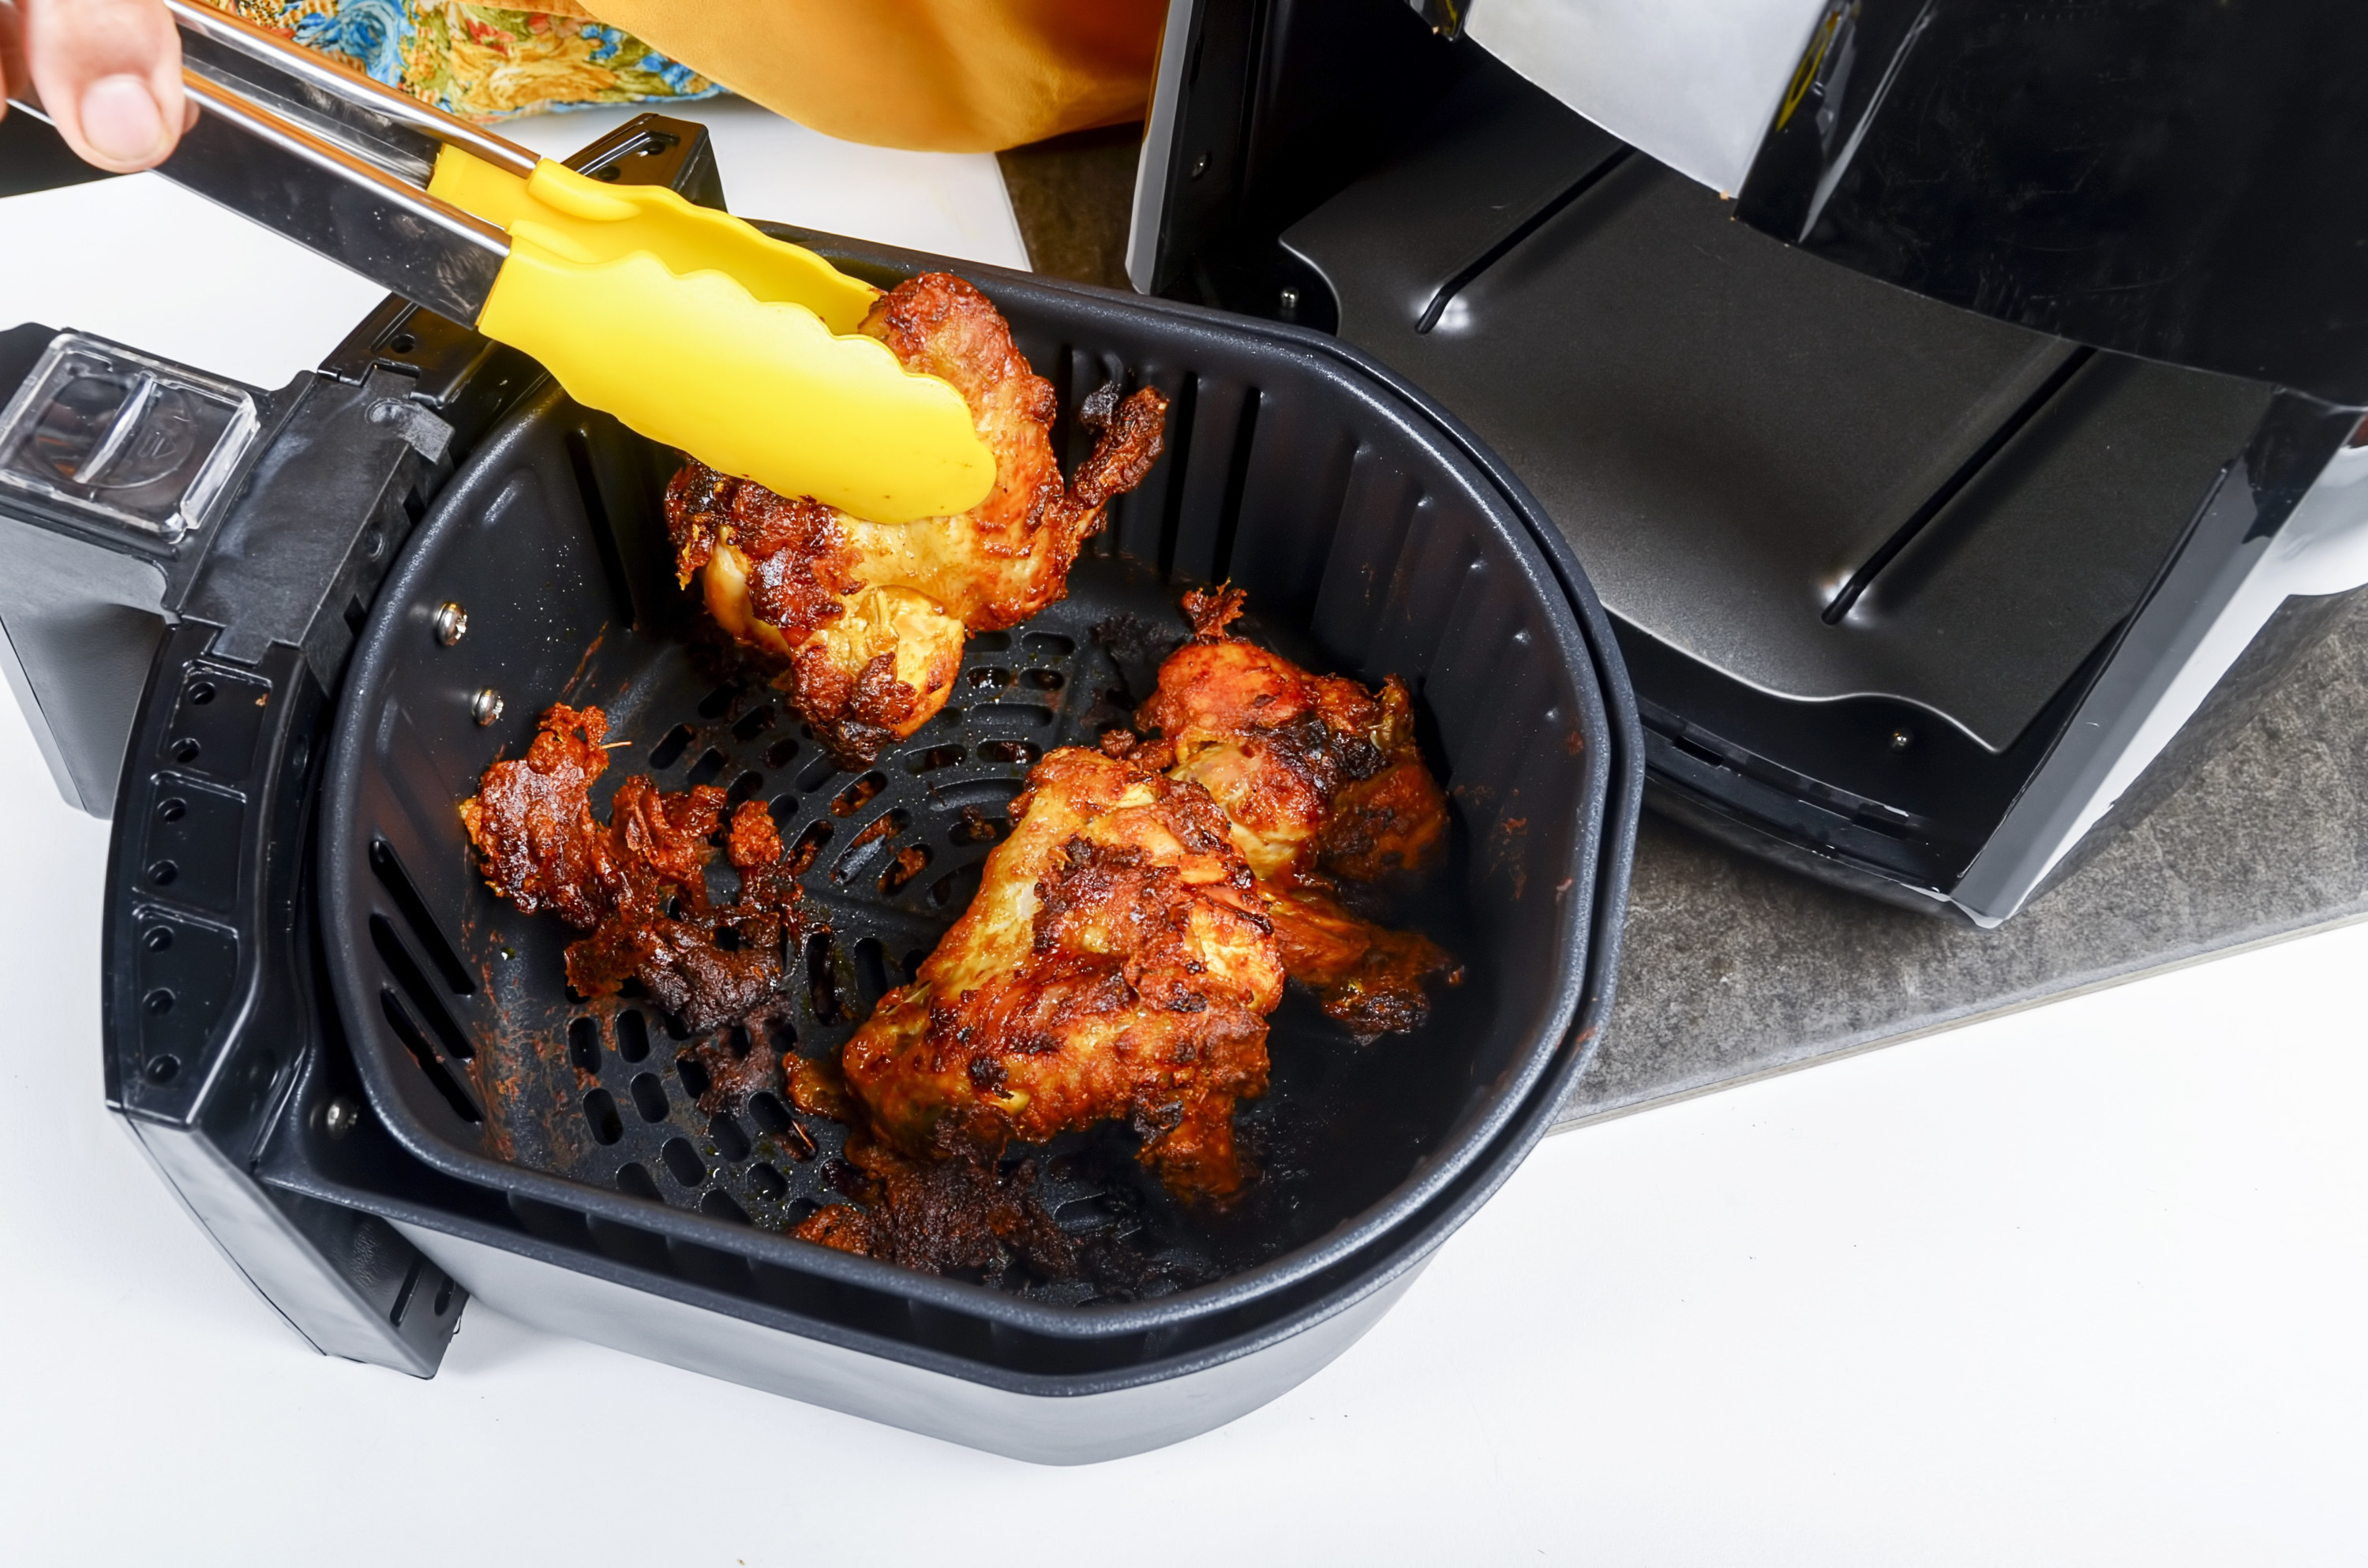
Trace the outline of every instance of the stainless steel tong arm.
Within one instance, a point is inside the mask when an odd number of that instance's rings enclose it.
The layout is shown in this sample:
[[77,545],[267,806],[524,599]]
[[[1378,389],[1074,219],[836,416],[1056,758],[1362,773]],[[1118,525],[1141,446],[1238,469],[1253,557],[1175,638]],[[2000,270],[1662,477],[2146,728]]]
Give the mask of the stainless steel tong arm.
[[539,161],[527,150],[227,13],[190,0],[165,0],[183,33],[185,86],[200,106],[201,115],[159,173],[464,325],[475,322],[510,247],[503,229],[427,193],[438,153],[448,145],[522,176]]

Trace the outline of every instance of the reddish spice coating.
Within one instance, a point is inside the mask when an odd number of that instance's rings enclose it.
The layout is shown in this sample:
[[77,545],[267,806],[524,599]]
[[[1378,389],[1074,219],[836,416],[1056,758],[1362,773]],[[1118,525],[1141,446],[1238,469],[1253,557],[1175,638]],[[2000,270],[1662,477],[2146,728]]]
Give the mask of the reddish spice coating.
[[[795,884],[768,815],[758,802],[745,802],[731,823],[726,842],[743,881],[737,902],[719,909],[709,897],[703,874],[727,797],[711,785],[678,793],[661,792],[646,777],[631,777],[619,785],[606,828],[591,813],[588,792],[606,766],[604,713],[556,705],[545,713],[525,759],[495,763],[460,810],[489,885],[527,914],[550,907],[586,936],[566,949],[568,982],[583,996],[614,994],[631,978],[691,1030],[709,1030],[767,1003],[782,971],[782,945],[801,933]],[[730,949],[717,940],[727,930],[735,939]]]
[[668,486],[666,509],[681,581],[704,571],[706,602],[723,630],[785,660],[778,683],[818,733],[848,761],[866,761],[940,710],[952,686],[965,632],[1009,628],[1060,598],[1081,545],[1100,528],[1107,502],[1140,483],[1160,453],[1167,399],[1147,387],[1121,400],[1110,385],[1085,400],[1077,417],[1099,439],[1073,482],[1064,485],[1049,438],[1058,404],[1052,385],[1033,373],[992,303],[973,287],[948,274],[923,274],[882,296],[860,328],[888,345],[910,370],[943,377],[962,394],[997,467],[988,496],[968,514],[883,526],[687,463]]
[[[1197,634],[1162,663],[1156,693],[1138,710],[1137,722],[1159,736],[1132,755],[1206,787],[1229,818],[1231,835],[1257,874],[1289,973],[1310,987],[1326,1012],[1363,1037],[1414,1028],[1429,1015],[1423,982],[1435,973],[1456,984],[1462,972],[1448,954],[1417,933],[1393,933],[1348,912],[1339,903],[1338,882],[1406,881],[1434,868],[1445,851],[1446,800],[1422,761],[1414,729],[1410,694],[1394,675],[1375,692],[1347,677],[1315,675],[1226,630],[1243,610],[1242,592],[1224,587],[1188,594],[1184,606]],[[1121,733],[1104,741],[1126,755],[1129,742]]]
[[986,859],[979,892],[909,985],[889,993],[844,1049],[844,1076],[879,1139],[909,1159],[994,1161],[1009,1141],[1037,1142],[1113,1117],[1130,1119],[1145,1138],[1142,1156],[1179,1196],[1223,1199],[1242,1183],[1230,1125],[1234,1104],[1266,1088],[1266,1016],[1281,998],[1282,963],[1247,865],[1227,838],[1225,820],[1204,790],[1124,760],[1070,747],[1046,756],[1011,808],[1015,831]]

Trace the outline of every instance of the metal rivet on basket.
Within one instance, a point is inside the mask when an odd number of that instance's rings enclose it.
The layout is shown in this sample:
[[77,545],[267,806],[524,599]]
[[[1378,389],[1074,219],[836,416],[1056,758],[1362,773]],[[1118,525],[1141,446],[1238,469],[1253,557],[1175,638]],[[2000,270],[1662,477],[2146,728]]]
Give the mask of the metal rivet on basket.
[[432,619],[432,629],[438,644],[448,647],[453,646],[467,633],[469,619],[464,608],[456,602],[447,601],[437,609]]
[[499,692],[490,687],[478,691],[471,701],[471,713],[479,726],[489,726],[500,718],[504,708],[504,701]]
[[350,1100],[341,1096],[330,1099],[324,1110],[323,1126],[332,1139],[342,1139],[353,1131],[360,1119],[360,1109]]
[[1904,728],[1893,731],[1888,738],[1890,749],[1896,752],[1905,752],[1912,746],[1914,740],[1913,733]]

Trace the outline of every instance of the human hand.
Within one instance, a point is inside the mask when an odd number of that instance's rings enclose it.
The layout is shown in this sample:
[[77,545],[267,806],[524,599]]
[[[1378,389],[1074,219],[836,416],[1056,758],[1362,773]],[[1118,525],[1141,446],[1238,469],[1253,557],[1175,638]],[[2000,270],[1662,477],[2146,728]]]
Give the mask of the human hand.
[[184,97],[178,34],[161,0],[0,0],[0,83],[8,97],[38,104],[75,153],[97,167],[123,174],[150,167],[165,158],[197,114],[196,105]]

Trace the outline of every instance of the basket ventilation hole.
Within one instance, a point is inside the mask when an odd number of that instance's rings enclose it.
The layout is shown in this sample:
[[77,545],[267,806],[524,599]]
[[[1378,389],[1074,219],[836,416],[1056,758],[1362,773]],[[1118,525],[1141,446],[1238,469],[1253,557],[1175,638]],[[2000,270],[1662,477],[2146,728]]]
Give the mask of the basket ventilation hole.
[[713,689],[700,701],[697,711],[701,718],[711,720],[722,718],[729,711],[738,694],[738,683],[727,682]]
[[729,762],[721,751],[710,747],[700,758],[686,777],[686,787],[693,788],[711,783],[718,777]]
[[776,710],[770,703],[760,706],[743,717],[733,725],[733,734],[743,743],[752,741],[776,722]]
[[840,770],[832,756],[825,754],[809,764],[795,780],[796,789],[803,793],[814,790],[837,774]]
[[606,1090],[595,1088],[584,1098],[583,1107],[586,1118],[596,1141],[603,1146],[613,1145],[622,1138],[624,1129],[615,1100]]
[[961,764],[966,757],[966,749],[959,744],[932,747],[909,759],[906,764],[910,771],[917,775]]
[[1011,646],[1011,640],[1008,631],[993,631],[972,636],[968,641],[968,648],[978,653],[997,653],[1008,652]]
[[832,946],[826,934],[817,933],[807,939],[807,957],[812,1010],[817,1020],[826,1025],[837,1023],[842,1018],[837,994],[836,969]]
[[451,943],[446,938],[393,848],[381,839],[372,841],[369,857],[373,873],[400,910],[413,935],[451,991],[465,995],[476,988]]
[[720,1158],[729,1163],[736,1164],[746,1159],[753,1149],[749,1139],[731,1117],[718,1112],[710,1123],[710,1135]]
[[821,849],[828,844],[834,833],[833,824],[826,819],[817,819],[808,824],[792,845],[787,858],[790,869],[793,874],[802,874],[810,868]]
[[373,913],[369,920],[373,945],[403,992],[407,994],[450,1055],[465,1061],[474,1056],[474,1044],[447,1009],[445,1003],[385,916]]
[[775,824],[777,830],[785,825],[795,814],[799,800],[793,793],[784,793],[776,797],[769,802],[768,812]]
[[788,1183],[774,1165],[766,1162],[759,1162],[751,1167],[747,1173],[750,1187],[760,1198],[768,1201],[777,1201],[788,1192]]
[[211,681],[199,680],[190,685],[187,689],[187,699],[193,705],[202,706],[211,703],[217,696],[217,688]]
[[1051,659],[1064,659],[1075,653],[1076,645],[1071,639],[1058,634],[1039,632],[1027,634],[1022,644],[1025,653],[1031,658]]
[[629,1163],[619,1170],[617,1177],[617,1187],[627,1194],[650,1199],[662,1199],[657,1185],[648,1170],[638,1163]]
[[795,1050],[798,1037],[794,1028],[786,1018],[775,1018],[767,1027],[768,1037],[779,1055],[786,1057]]
[[707,1174],[707,1168],[687,1139],[678,1136],[668,1141],[660,1153],[668,1171],[684,1187],[696,1187],[703,1181]]
[[586,1074],[598,1077],[601,1065],[599,1033],[597,1021],[589,1017],[578,1017],[571,1022],[569,1029],[569,1057],[574,1065]]
[[797,1161],[807,1162],[814,1160],[819,1153],[819,1148],[810,1132],[801,1124],[792,1122],[781,1137],[784,1144]]
[[628,1010],[618,1015],[615,1025],[618,1053],[626,1062],[638,1062],[647,1059],[650,1050],[650,1042],[645,1020],[639,1011]]
[[164,951],[172,946],[174,938],[172,929],[164,926],[157,926],[147,930],[142,938],[144,947],[150,951]]
[[765,777],[757,771],[745,771],[736,778],[727,792],[726,810],[732,810],[756,796],[764,788]]
[[768,767],[778,769],[787,765],[795,756],[798,750],[798,740],[793,734],[778,739],[764,754],[764,760]]
[[667,733],[649,756],[649,765],[655,769],[662,769],[671,767],[681,757],[695,737],[695,733],[689,725],[677,725]]
[[1012,671],[997,667],[979,667],[968,672],[966,678],[971,687],[978,689],[999,689],[1009,685],[1013,679]]
[[632,1079],[630,1091],[637,1110],[645,1121],[655,1123],[666,1120],[669,1110],[668,1103],[662,1082],[655,1074],[643,1073]]
[[882,944],[876,937],[864,937],[857,943],[854,951],[854,961],[859,994],[867,1012],[890,988]]
[[676,1058],[675,1068],[688,1096],[694,1101],[704,1097],[712,1085],[709,1073],[703,1062],[695,1055],[685,1053]]
[[1027,670],[1023,677],[1027,684],[1040,690],[1050,692],[1060,690],[1065,683],[1064,676],[1059,670],[1045,668]]
[[897,893],[928,867],[934,855],[927,845],[914,844],[906,846],[900,849],[889,867],[879,879],[879,890],[883,894],[892,895]]
[[847,786],[832,799],[830,809],[835,815],[844,818],[852,816],[886,787],[887,779],[883,774],[875,771],[862,776]]
[[746,1113],[762,1132],[777,1136],[786,1133],[794,1123],[779,1097],[768,1091],[760,1091],[750,1097]]
[[170,823],[180,821],[187,812],[187,801],[176,797],[167,799],[161,802],[157,809],[157,815],[162,822]]
[[388,1023],[430,1082],[458,1117],[472,1124],[482,1123],[482,1113],[442,1061],[438,1058],[424,1033],[404,1007],[392,988],[381,988],[381,1007]]
[[1042,756],[1042,748],[1031,742],[1002,740],[983,743],[978,749],[982,758],[1001,763],[1032,766]]

